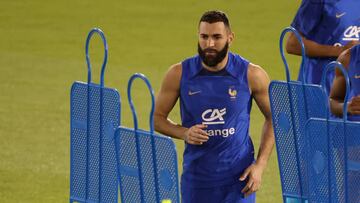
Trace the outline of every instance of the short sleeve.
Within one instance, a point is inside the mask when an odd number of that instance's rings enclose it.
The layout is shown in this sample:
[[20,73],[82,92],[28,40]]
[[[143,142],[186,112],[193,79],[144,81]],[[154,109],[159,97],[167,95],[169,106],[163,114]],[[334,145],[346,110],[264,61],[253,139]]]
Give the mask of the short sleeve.
[[324,0],[303,0],[291,24],[292,28],[293,27],[303,34],[305,37],[309,37],[311,34],[316,28],[320,22],[322,18],[324,6]]

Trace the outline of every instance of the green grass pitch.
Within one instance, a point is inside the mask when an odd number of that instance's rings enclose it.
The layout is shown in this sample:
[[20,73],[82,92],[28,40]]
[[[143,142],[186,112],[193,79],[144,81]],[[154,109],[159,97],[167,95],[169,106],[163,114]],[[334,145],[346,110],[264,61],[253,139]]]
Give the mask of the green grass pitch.
[[[69,136],[69,97],[71,84],[76,80],[85,81],[87,77],[84,49],[86,35],[92,27],[99,27],[105,32],[109,46],[109,58],[105,78],[105,85],[118,89],[122,97],[122,124],[132,128],[132,120],[126,94],[127,79],[135,72],[144,73],[150,80],[157,93],[163,76],[170,65],[196,53],[197,33],[197,25],[201,14],[206,10],[215,9],[223,10],[229,15],[231,24],[236,37],[230,49],[240,54],[254,63],[261,65],[269,74],[272,79],[285,79],[285,74],[278,50],[278,40],[281,30],[290,24],[300,1],[279,0],[275,1],[257,0],[248,1],[240,0],[148,0],[126,1],[113,0],[95,1],[76,0],[50,1],[40,0],[35,1],[15,0],[2,2],[0,8],[0,181],[0,202],[67,202],[69,195]],[[263,178],[262,188],[257,195],[258,202],[281,202],[281,190],[275,149]],[[147,90],[143,84],[135,82],[133,95],[139,116],[140,127],[148,129],[149,97]],[[93,68],[93,79],[98,83],[103,50],[100,38],[96,37],[92,42],[90,51]],[[251,121],[251,132],[256,148],[258,148],[262,116],[254,104]],[[289,57],[293,75],[296,75],[300,58]],[[176,141],[180,166],[183,147],[182,141]],[[173,120],[179,122],[179,110],[177,106],[171,116]]]

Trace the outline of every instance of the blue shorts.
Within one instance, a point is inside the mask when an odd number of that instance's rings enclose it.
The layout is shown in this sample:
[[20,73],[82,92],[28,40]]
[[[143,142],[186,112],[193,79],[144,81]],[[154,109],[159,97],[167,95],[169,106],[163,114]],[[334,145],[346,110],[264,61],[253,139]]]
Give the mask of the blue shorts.
[[184,187],[182,183],[181,187],[182,203],[199,203],[203,202],[210,203],[255,203],[255,192],[249,196],[245,198],[243,193],[241,191],[245,184],[238,183],[233,185],[227,186],[223,186],[211,188],[196,188]]

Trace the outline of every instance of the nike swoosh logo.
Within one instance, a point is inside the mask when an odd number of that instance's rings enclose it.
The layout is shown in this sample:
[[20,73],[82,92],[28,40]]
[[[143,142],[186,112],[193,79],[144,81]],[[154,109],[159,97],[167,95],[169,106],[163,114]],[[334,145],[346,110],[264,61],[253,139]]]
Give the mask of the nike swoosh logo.
[[202,91],[195,91],[193,92],[189,90],[188,95],[190,96],[200,93]]
[[360,75],[355,75],[354,78],[356,79],[360,79]]
[[336,14],[336,18],[340,18],[346,14],[346,12],[342,12],[344,13]]

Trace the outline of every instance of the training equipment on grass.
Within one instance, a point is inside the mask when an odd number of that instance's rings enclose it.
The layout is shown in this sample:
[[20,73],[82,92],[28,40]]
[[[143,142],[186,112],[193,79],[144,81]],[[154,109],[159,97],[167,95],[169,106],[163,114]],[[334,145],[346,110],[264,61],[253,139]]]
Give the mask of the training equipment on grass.
[[308,193],[308,186],[307,161],[304,155],[306,150],[305,127],[306,122],[310,117],[325,118],[327,114],[327,110],[325,106],[326,99],[321,88],[317,85],[312,85],[308,84],[304,81],[291,81],[288,65],[284,55],[283,46],[283,40],[287,32],[293,32],[301,45],[302,60],[300,70],[302,70],[303,78],[305,78],[306,72],[306,61],[305,48],[300,35],[294,28],[288,27],[281,33],[280,42],[280,53],[285,66],[286,76],[286,81],[271,81],[269,88],[269,94],[276,145],[282,188],[282,193],[284,202],[288,202],[294,200],[298,202],[302,202],[306,201]]
[[[347,121],[347,105],[343,105],[343,119],[330,119],[330,113],[324,118],[310,118],[306,125],[306,134],[309,145],[307,154],[309,165],[308,164],[309,178],[309,202],[335,202],[358,203],[360,200],[360,122]],[[350,91],[349,79],[346,71],[339,62],[331,62],[327,67],[322,78],[322,85],[326,84],[326,73],[335,68],[339,68],[342,72],[346,80],[346,93],[343,104],[347,104]],[[329,108],[328,101],[325,106]]]
[[[88,70],[88,78],[87,83],[81,82],[74,82],[71,89],[71,121],[70,119],[71,133],[70,194],[70,202],[118,202],[118,184],[117,179],[115,149],[113,138],[115,130],[120,124],[120,96],[116,89],[109,88],[104,86],[104,77],[105,67],[107,62],[108,50],[107,42],[103,33],[100,29],[94,28],[89,33],[87,37],[85,51]],[[103,42],[105,48],[104,59],[102,66],[100,80],[100,84],[92,83],[91,68],[89,53],[89,43],[91,38],[95,33],[99,34]]]
[[[154,202],[169,201],[177,203],[180,202],[179,197],[177,158],[175,146],[172,140],[168,137],[155,134],[154,129],[153,117],[154,111],[154,94],[150,83],[144,75],[140,74],[135,74],[129,79],[127,93],[130,106],[132,111],[134,124],[134,129],[132,129],[121,126],[116,130],[115,135],[117,157],[118,175],[120,186],[121,202]],[[143,80],[146,84],[150,92],[152,105],[149,119],[150,131],[146,131],[138,128],[138,123],[135,108],[132,101],[131,92],[132,83],[137,78]]]

